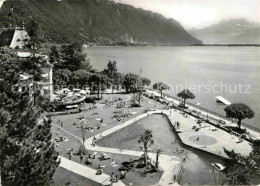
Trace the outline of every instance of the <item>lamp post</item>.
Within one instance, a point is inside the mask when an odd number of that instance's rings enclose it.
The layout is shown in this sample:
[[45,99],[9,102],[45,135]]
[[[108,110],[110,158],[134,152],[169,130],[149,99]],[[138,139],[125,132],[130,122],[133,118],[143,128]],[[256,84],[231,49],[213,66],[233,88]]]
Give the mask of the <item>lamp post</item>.
[[82,121],[80,122],[81,128],[82,138],[83,144],[83,148],[85,152],[85,145],[84,144],[85,142],[86,130],[85,131],[83,124],[85,123]]
[[141,75],[143,70],[143,68],[140,68],[139,74],[140,72],[139,77],[140,75],[140,82],[138,83],[141,87],[140,88],[139,101],[139,105],[141,105],[141,99],[143,88],[143,84]]

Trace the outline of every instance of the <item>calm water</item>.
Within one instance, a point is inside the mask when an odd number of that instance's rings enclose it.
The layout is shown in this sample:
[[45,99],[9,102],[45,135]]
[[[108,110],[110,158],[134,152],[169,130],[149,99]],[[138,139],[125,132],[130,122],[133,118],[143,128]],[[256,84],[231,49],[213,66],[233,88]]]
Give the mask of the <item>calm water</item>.
[[[260,101],[260,49],[259,47],[104,47],[100,48],[85,48],[93,66],[98,70],[102,70],[106,67],[108,60],[116,60],[117,62],[119,71],[125,73],[131,72],[135,73],[139,73],[140,68],[143,68],[142,75],[152,80],[152,84],[156,82],[163,81],[171,86],[170,94],[175,95],[181,89],[187,87],[191,89],[196,94],[196,98],[193,102],[199,102],[202,106],[217,112],[223,113],[224,106],[216,103],[215,96],[221,96],[233,103],[238,102],[242,102],[249,105],[256,112],[256,117],[246,122],[256,127],[259,127]],[[239,85],[241,88],[239,92]]]
[[[179,182],[182,185],[192,184],[195,185],[206,185],[204,184],[212,185],[215,183],[214,174],[211,172],[213,168],[211,163],[219,163],[223,164],[221,158],[214,156],[208,153],[197,150],[182,144],[178,137],[177,133],[172,130],[170,122],[164,117],[162,115],[156,114],[139,121],[135,124],[124,128],[98,143],[99,146],[103,146],[113,148],[126,149],[131,150],[140,151],[140,144],[138,144],[138,140],[143,133],[148,129],[152,131],[154,143],[151,148],[153,150],[157,149],[161,149],[163,154],[166,154],[172,156],[176,156],[182,159],[187,155],[185,162],[183,162],[184,169],[183,173]],[[182,154],[180,151],[176,152],[177,147],[179,150],[182,148],[186,151]],[[219,179],[219,173],[218,170],[215,174],[217,179]]]

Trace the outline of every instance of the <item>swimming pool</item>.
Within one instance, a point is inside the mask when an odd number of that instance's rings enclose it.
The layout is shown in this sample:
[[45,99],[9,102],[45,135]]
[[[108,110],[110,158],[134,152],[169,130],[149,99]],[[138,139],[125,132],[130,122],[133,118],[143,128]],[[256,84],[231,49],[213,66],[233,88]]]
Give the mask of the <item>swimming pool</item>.
[[[155,114],[147,117],[133,124],[128,127],[122,129],[110,136],[99,142],[98,145],[107,147],[123,149],[140,151],[141,144],[138,144],[138,140],[141,134],[147,129],[152,130],[154,142],[154,144],[151,148],[151,150],[156,150],[160,148],[163,152],[163,154],[170,155],[174,155],[182,158],[187,156],[187,157],[184,163],[184,170],[179,180],[179,184],[215,184],[214,172],[213,174],[212,171],[213,167],[212,167],[211,163],[223,163],[220,157],[204,152],[194,149],[183,144],[180,140],[176,132],[171,129],[170,124],[168,120],[165,116],[159,114]],[[203,135],[200,139],[200,143],[202,140],[206,144],[211,143],[215,143],[213,139],[204,138]],[[215,172],[215,176],[218,183],[219,173]],[[184,152],[180,151],[183,147]]]

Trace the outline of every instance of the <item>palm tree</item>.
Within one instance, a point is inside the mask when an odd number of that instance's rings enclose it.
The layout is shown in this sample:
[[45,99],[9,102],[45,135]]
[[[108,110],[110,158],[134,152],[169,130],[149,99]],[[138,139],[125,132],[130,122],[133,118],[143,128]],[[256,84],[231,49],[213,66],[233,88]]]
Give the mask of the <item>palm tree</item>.
[[139,141],[138,142],[138,143],[142,143],[143,144],[143,148],[142,148],[144,151],[144,161],[145,165],[147,165],[148,155],[148,148],[152,145],[154,144],[152,132],[151,130],[146,130],[140,137]]
[[159,83],[155,83],[153,86],[153,89],[155,89],[159,90],[161,94],[161,99],[163,96],[163,90],[165,90],[169,89],[168,85],[164,84],[166,83],[160,82]]

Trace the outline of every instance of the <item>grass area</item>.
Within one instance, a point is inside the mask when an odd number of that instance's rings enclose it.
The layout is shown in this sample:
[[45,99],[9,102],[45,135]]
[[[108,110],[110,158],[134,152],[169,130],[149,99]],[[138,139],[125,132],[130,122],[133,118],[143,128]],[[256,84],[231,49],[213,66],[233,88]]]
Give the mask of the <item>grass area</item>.
[[53,182],[52,186],[67,186],[65,185],[74,186],[100,186],[102,185],[91,180],[85,178],[72,172],[67,170],[60,167],[59,166],[56,170],[56,171],[53,178],[54,184]]

